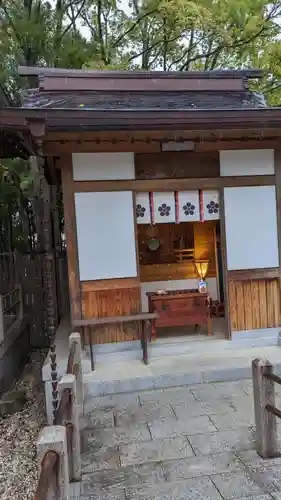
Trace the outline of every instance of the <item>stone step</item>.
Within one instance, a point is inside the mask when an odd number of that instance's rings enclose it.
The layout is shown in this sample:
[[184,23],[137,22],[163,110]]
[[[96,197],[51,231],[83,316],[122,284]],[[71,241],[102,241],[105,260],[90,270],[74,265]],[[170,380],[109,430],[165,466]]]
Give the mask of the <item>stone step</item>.
[[123,362],[105,363],[97,364],[94,372],[86,373],[84,377],[85,395],[98,396],[106,394],[122,393],[166,387],[189,385],[208,382],[228,381],[251,377],[251,362],[255,357],[267,358],[276,366],[275,373],[281,373],[281,352],[280,347],[255,347],[248,349],[225,350],[214,352],[205,353],[151,358],[148,367],[139,360],[127,360]]
[[[261,331],[253,331],[250,336],[246,334],[249,332],[233,334],[233,341],[220,338],[208,337],[204,335],[191,335],[187,337],[183,336],[165,339],[158,339],[154,342],[149,344],[148,350],[150,359],[168,356],[173,356],[187,354],[203,353],[208,353],[226,350],[249,349],[256,347],[278,346],[278,339],[277,330],[269,329]],[[141,349],[139,340],[131,342],[121,342],[116,344],[98,345],[93,346],[94,357],[96,363],[109,363],[120,362],[128,360],[139,360],[141,356]],[[90,351],[89,346],[85,346],[85,352],[88,358],[90,355]]]

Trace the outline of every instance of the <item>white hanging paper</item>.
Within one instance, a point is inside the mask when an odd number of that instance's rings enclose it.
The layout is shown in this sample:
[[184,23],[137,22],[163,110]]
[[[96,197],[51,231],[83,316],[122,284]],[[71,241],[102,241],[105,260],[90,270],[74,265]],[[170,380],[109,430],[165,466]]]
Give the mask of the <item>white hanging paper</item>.
[[179,222],[194,221],[200,221],[199,208],[199,192],[194,190],[192,191],[178,191],[179,215]]

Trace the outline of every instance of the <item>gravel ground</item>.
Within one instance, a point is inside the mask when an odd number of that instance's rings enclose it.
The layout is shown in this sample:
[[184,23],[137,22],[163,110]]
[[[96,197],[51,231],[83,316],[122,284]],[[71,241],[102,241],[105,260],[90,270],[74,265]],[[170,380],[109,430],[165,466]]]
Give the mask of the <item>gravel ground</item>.
[[41,379],[41,367],[46,355],[46,350],[40,350],[32,352],[29,361],[25,367],[19,381],[15,385],[16,388],[25,386],[27,389],[28,400],[22,411],[9,416],[4,419],[0,417],[0,500],[32,500],[35,492],[38,480],[38,466],[36,452],[36,442],[39,430],[45,423],[44,395],[43,386]]

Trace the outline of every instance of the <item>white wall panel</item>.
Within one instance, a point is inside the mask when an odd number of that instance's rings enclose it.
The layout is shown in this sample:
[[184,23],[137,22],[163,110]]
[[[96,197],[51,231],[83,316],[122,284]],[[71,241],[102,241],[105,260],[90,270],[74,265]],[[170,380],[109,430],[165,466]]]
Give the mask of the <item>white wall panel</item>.
[[80,280],[95,280],[115,278],[136,277],[137,273],[134,224],[133,201],[132,192],[99,192],[75,193],[76,220],[79,261]]
[[[177,280],[163,281],[153,282],[141,283],[141,294],[142,312],[148,312],[148,300],[146,294],[148,292],[154,292],[165,289],[170,290],[196,289],[198,289],[198,279],[185,279],[183,280]],[[216,278],[207,278],[207,285],[208,291],[213,300],[217,300],[217,282]]]
[[135,178],[134,159],[134,153],[129,152],[121,153],[115,153],[72,153],[73,173],[73,177],[75,181],[92,180],[116,180],[133,179]]
[[276,267],[279,265],[278,252],[277,227],[276,200],[275,186],[259,186],[255,187],[236,187],[224,189],[227,256],[228,270],[250,269]]
[[257,150],[230,150],[220,151],[220,176],[235,176],[258,175],[267,175],[274,174],[274,150],[270,149],[261,149]]

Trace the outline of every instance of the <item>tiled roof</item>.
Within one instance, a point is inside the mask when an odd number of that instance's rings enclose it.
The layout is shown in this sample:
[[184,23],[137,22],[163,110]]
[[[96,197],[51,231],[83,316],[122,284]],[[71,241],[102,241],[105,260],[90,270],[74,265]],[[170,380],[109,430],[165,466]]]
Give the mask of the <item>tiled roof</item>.
[[95,91],[73,92],[57,92],[39,91],[37,88],[24,93],[22,106],[25,108],[57,109],[104,110],[132,110],[136,111],[163,110],[222,109],[238,109],[266,107],[266,103],[263,95],[246,90],[238,91],[153,91],[139,92],[141,91],[123,91],[99,92]]

